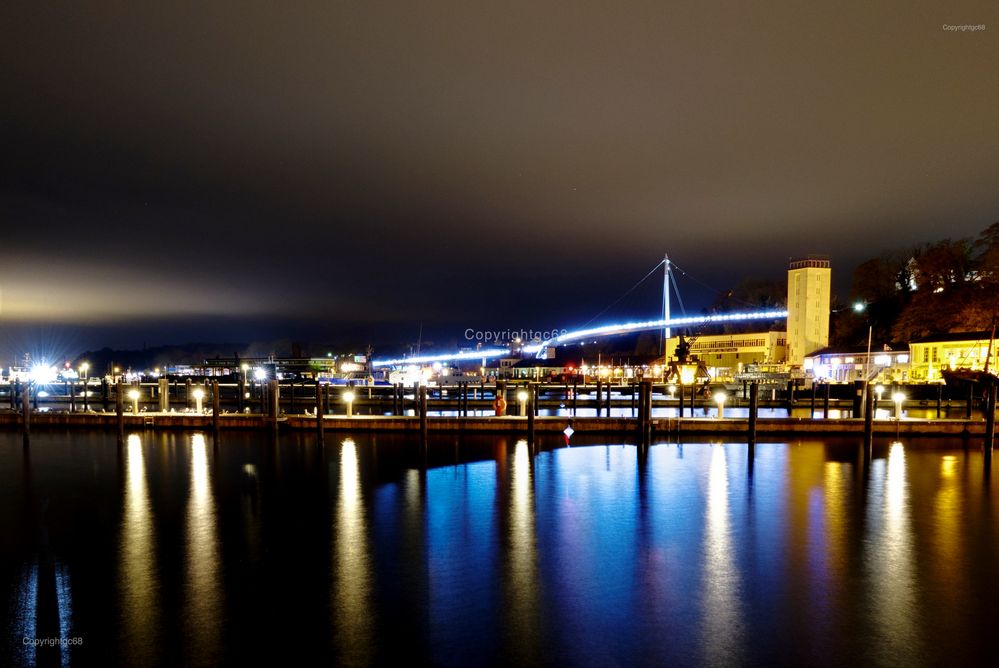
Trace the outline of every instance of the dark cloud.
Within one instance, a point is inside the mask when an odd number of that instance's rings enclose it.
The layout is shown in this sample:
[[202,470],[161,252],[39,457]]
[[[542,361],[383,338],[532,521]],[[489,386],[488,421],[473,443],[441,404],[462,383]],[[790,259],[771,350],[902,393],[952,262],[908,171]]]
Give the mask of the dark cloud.
[[[319,323],[496,321],[511,327],[538,321],[583,322],[625,290],[666,252],[706,283],[727,287],[745,275],[780,276],[789,255],[831,254],[841,289],[853,264],[884,249],[977,232],[999,218],[999,42],[999,7],[992,3],[910,3],[902,8],[847,1],[827,8],[788,2],[671,4],[656,2],[461,3],[457,2],[165,3],[94,2],[5,3],[1,11],[0,197],[5,261],[0,267],[8,317],[74,322],[83,310],[112,322],[151,316],[290,317]],[[981,32],[945,31],[943,24],[986,24]]]

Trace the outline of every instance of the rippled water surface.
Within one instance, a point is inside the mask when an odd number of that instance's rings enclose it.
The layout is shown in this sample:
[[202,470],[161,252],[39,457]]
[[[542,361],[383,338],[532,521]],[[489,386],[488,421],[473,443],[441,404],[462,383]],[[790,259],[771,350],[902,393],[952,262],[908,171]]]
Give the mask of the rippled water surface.
[[[535,450],[514,438],[486,436],[434,440],[426,452],[409,436],[327,434],[325,446],[310,435],[223,434],[219,444],[202,434],[132,434],[121,445],[104,433],[37,433],[26,449],[18,434],[0,433],[0,568],[6,638],[0,665],[195,665],[285,663],[488,665],[956,665],[993,663],[999,592],[999,510],[978,442],[942,441],[876,442],[869,467],[856,440],[777,443],[661,443],[644,450],[616,443],[541,441]],[[49,637],[57,647],[32,644]]]

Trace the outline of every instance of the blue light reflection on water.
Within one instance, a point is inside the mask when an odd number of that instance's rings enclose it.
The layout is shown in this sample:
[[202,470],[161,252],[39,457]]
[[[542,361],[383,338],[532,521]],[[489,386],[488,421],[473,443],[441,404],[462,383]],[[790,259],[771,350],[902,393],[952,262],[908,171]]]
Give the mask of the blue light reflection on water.
[[[868,665],[992,659],[994,651],[982,629],[999,620],[993,604],[999,582],[994,564],[999,552],[996,506],[977,451],[936,441],[876,445],[873,464],[864,472],[858,443],[845,440],[756,445],[751,461],[746,443],[660,443],[643,453],[633,445],[601,444],[567,448],[500,437],[469,437],[432,445],[425,460],[405,437],[365,436],[319,444],[300,435],[273,443],[252,434],[234,435],[217,445],[200,436],[137,434],[120,449],[100,435],[73,437],[38,436],[28,462],[17,440],[0,437],[2,555],[9,637],[29,632],[39,603],[37,510],[46,499],[50,562],[55,564],[56,632],[82,634],[86,645],[61,655],[62,663],[85,660],[127,665],[134,659],[206,663],[317,656],[344,663],[406,661],[448,665],[578,665],[831,664],[858,660]],[[25,648],[8,645],[2,658],[22,662]]]

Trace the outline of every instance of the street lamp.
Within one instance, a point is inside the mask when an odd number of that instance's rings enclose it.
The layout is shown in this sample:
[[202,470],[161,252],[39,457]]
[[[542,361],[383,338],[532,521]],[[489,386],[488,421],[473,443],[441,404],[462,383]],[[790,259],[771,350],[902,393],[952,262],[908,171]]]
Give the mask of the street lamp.
[[343,399],[347,405],[347,417],[352,417],[352,404],[355,399],[355,395],[353,391],[348,390],[343,393]]
[[517,394],[517,398],[520,403],[520,412],[521,416],[526,416],[526,404],[528,397],[528,393],[524,390],[520,390]]
[[714,394],[714,400],[718,407],[718,418],[720,419],[724,417],[724,406],[727,396],[725,392],[720,391]]
[[907,396],[901,392],[897,392],[892,395],[892,398],[895,404],[895,416],[896,420],[900,420],[902,413],[902,405]]
[[201,415],[202,412],[202,402],[205,394],[203,389],[199,387],[193,390],[193,396],[196,402],[196,412]]
[[676,384],[671,384],[667,387],[670,395],[671,400],[675,399]]
[[883,385],[877,384],[874,389],[876,396],[877,402],[874,407],[874,416],[877,417],[878,404],[880,404],[885,389]]
[[88,399],[88,379],[89,363],[83,362],[80,366],[80,370],[83,380],[84,410],[85,412],[89,410]]
[[132,400],[133,406],[133,414],[138,414],[138,403],[140,395],[139,391],[137,389],[133,389],[129,391],[128,396]]

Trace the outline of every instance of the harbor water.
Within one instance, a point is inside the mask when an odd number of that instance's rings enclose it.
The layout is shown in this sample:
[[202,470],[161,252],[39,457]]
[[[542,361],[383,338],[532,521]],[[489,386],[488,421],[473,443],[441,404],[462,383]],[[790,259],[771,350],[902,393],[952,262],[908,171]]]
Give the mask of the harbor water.
[[999,590],[999,505],[979,442],[941,439],[876,442],[868,463],[858,439],[806,440],[776,443],[660,442],[644,448],[600,438],[527,442],[500,436],[441,437],[422,450],[418,438],[401,434],[330,435],[320,444],[312,434],[223,433],[218,443],[208,434],[135,432],[119,444],[112,433],[35,432],[27,446],[16,432],[0,433],[0,567],[5,638],[0,665],[121,665],[128,666],[318,664],[627,666],[656,665],[995,665]]

